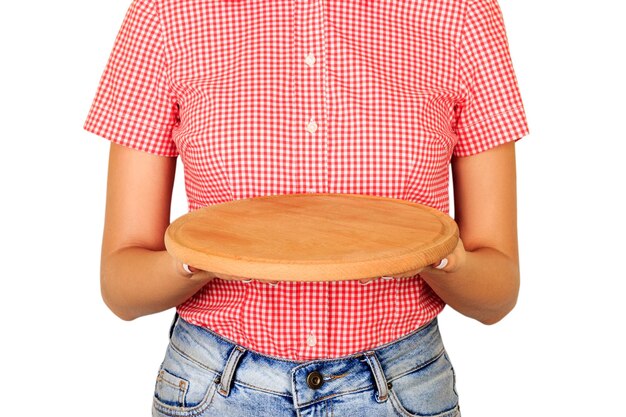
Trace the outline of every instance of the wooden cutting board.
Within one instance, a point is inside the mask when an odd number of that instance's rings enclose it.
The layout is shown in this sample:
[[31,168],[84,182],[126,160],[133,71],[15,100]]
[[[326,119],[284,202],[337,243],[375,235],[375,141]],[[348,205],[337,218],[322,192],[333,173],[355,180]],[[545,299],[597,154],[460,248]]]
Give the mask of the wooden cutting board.
[[327,194],[300,194],[276,195],[237,200],[208,206],[187,213],[170,224],[165,233],[165,247],[176,258],[192,266],[209,271],[253,279],[277,281],[329,281],[371,278],[398,274],[436,263],[453,251],[458,239],[458,228],[451,216],[430,207],[402,200],[375,196],[331,193]]

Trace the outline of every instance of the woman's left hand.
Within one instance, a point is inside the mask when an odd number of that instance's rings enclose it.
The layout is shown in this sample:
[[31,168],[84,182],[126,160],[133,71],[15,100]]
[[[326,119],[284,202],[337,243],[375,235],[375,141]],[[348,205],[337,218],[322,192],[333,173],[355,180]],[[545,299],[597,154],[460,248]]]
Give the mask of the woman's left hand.
[[[467,253],[462,242],[461,238],[459,238],[454,250],[443,260],[420,270],[418,273],[427,269],[429,273],[447,273],[456,272],[461,269],[462,269],[465,264],[466,260],[466,255]],[[443,263],[443,267],[436,268]]]
[[[439,274],[455,272],[461,269],[465,265],[466,253],[462,240],[459,238],[456,246],[452,252],[443,259],[436,263],[419,269],[409,271],[395,275],[388,276],[395,278],[405,278],[412,277],[422,272],[426,272],[434,274]],[[371,278],[369,279],[363,279],[359,281],[362,283],[367,283],[377,278]],[[442,266],[438,268],[441,264]]]

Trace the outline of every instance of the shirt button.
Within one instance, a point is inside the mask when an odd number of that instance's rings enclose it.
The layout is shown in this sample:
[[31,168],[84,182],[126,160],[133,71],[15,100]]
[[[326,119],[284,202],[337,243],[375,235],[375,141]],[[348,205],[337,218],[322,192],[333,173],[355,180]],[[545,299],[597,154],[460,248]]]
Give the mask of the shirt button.
[[307,131],[314,134],[318,127],[317,123],[314,122],[312,118],[311,121],[307,124],[306,129]]
[[316,190],[312,188],[310,188],[306,189],[306,192],[309,193],[315,193],[316,191]]
[[311,332],[309,335],[307,335],[306,341],[308,346],[311,347],[312,347],[316,346],[317,342],[316,336]]
[[315,64],[316,60],[315,56],[311,53],[309,52],[305,58],[304,62],[311,67]]

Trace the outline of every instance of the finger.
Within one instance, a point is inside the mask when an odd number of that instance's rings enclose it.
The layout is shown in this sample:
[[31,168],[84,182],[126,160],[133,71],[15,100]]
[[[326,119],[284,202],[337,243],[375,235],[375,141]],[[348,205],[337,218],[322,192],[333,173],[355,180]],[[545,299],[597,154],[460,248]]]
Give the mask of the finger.
[[441,271],[442,272],[454,272],[456,265],[456,256],[452,254],[442,259],[438,263],[431,265],[431,271],[437,272]]
[[439,263],[438,263],[433,266],[435,269],[444,270],[446,266],[447,266],[449,262],[448,258],[444,258],[442,259],[441,259]]
[[394,275],[389,276],[391,277],[396,278],[408,278],[413,277],[417,275],[424,270],[424,268],[421,268],[417,269],[398,274]]
[[201,270],[197,268],[187,264],[183,263],[183,268],[189,273],[196,273]]
[[440,259],[440,261],[429,266],[429,272],[438,273],[439,271],[447,273],[456,272],[458,268],[462,267],[464,263],[465,259],[465,251],[464,246],[461,239],[459,238],[454,250],[444,258]]
[[183,272],[188,275],[192,275],[196,273],[200,270],[186,263],[179,261],[179,264]]
[[260,282],[275,286],[276,285],[280,282],[276,280],[256,279]]
[[219,273],[221,274],[216,274],[216,277],[223,280],[232,281],[244,281],[248,282],[252,281],[252,279],[244,277],[237,276],[225,274]]
[[184,272],[185,276],[188,280],[202,282],[208,282],[216,276],[211,272],[192,266],[183,262],[178,262],[181,266],[180,269]]

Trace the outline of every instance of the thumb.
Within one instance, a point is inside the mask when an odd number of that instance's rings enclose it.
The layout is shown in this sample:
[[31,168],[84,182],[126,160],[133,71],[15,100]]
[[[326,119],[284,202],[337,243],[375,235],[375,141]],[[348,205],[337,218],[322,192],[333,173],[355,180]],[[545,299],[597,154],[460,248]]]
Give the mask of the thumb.
[[213,278],[216,276],[212,272],[206,271],[188,264],[181,262],[182,268],[190,279],[193,278],[203,279],[206,278]]

